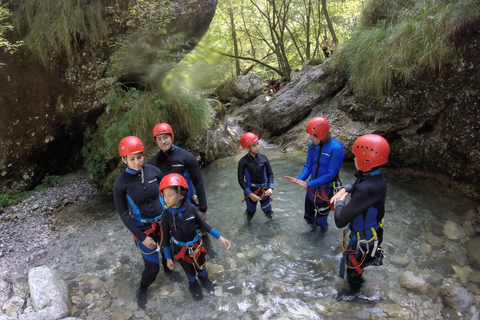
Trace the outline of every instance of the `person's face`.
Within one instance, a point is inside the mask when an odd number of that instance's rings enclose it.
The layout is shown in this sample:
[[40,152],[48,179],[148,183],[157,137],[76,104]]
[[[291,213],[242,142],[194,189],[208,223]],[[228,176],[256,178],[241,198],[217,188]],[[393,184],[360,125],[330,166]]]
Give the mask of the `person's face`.
[[258,139],[257,141],[253,143],[253,144],[249,146],[249,149],[250,153],[257,154],[259,153],[260,147]]
[[166,188],[162,190],[162,196],[164,200],[166,205],[170,207],[174,206],[177,202],[178,198],[178,194],[174,189],[170,188]]
[[137,154],[132,154],[125,156],[127,157],[122,157],[122,161],[127,164],[128,168],[130,168],[132,170],[137,171],[141,169],[143,165],[144,161],[144,158],[143,153],[135,153]]
[[309,137],[312,142],[316,145],[318,145],[321,141],[317,136],[313,134],[309,134]]
[[355,156],[354,159],[354,163],[356,170],[359,170],[357,162],[357,158]]
[[158,135],[155,137],[155,141],[157,145],[163,152],[167,152],[172,146],[172,139],[170,134],[166,133],[167,134],[162,134]]

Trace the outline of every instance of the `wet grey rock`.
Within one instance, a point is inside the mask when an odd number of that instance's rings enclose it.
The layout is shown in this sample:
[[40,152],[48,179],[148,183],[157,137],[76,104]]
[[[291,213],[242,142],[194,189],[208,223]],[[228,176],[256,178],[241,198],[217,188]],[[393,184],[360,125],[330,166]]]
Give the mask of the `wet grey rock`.
[[448,220],[445,224],[443,230],[444,235],[449,239],[453,240],[457,240],[462,239],[466,236],[466,234],[462,227],[458,224],[450,220]]
[[416,290],[423,293],[427,292],[428,288],[427,283],[422,277],[417,276],[411,271],[406,271],[400,275],[398,280],[401,286],[406,287],[404,288]]
[[49,315],[49,320],[61,319],[68,315],[68,308],[67,304],[68,298],[68,292],[67,285],[63,280],[59,278],[55,271],[45,266],[30,269],[28,279],[32,304],[38,312],[35,316],[39,319],[44,315]]
[[453,284],[447,284],[440,288],[440,294],[442,298],[446,305],[462,313],[469,309],[469,308],[475,304],[475,298],[473,294],[466,289],[460,286]]
[[467,241],[466,247],[467,249],[467,255],[469,260],[479,266],[480,266],[480,238],[476,237]]
[[234,98],[243,100],[250,101],[257,97],[262,91],[264,87],[264,84],[260,76],[256,74],[252,74],[250,75],[243,75],[237,76],[228,82],[221,91],[221,95],[227,100],[231,102]]

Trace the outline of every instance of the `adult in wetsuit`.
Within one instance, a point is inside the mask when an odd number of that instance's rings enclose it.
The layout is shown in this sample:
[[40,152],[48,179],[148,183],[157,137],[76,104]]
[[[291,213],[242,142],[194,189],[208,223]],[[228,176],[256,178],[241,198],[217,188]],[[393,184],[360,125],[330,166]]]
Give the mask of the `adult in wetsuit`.
[[207,204],[205,191],[200,167],[197,160],[193,154],[186,150],[174,145],[174,134],[170,125],[166,123],[159,123],[154,128],[152,133],[156,144],[160,150],[150,159],[149,164],[153,165],[160,169],[164,174],[177,173],[183,175],[189,185],[189,200],[197,206],[203,219],[207,221]]
[[[340,267],[340,277],[344,278],[345,268],[348,282],[353,290],[358,290],[363,282],[362,276],[364,268],[369,265],[382,265],[383,252],[380,247],[383,240],[383,221],[385,213],[385,204],[387,185],[385,178],[377,168],[388,162],[389,148],[388,142],[383,137],[373,134],[369,134],[360,137],[355,141],[352,151],[355,156],[355,165],[357,169],[356,180],[339,190],[332,200],[335,205],[335,222],[338,228],[342,228],[348,225],[349,236],[345,234],[343,248],[346,249]],[[351,200],[345,205],[346,194],[351,194]]]
[[[206,251],[203,246],[201,237],[198,228],[202,228],[221,241],[227,250],[230,248],[230,243],[220,233],[205,222],[194,205],[186,201],[188,193],[188,185],[185,179],[179,174],[168,174],[161,182],[160,188],[164,201],[168,207],[164,214],[162,221],[162,226],[164,231],[165,237],[163,245],[164,254],[167,260],[167,264],[170,269],[174,267],[174,262],[180,262],[189,282],[189,289],[192,295],[195,300],[201,300],[203,296],[201,289],[197,281],[197,276],[204,287],[210,292],[213,288],[213,284],[208,277],[206,266]],[[171,250],[170,242],[172,242],[173,252],[173,256]]]
[[[342,165],[345,154],[342,143],[332,137],[330,133],[330,129],[328,121],[322,117],[317,117],[312,119],[307,123],[306,130],[309,135],[311,142],[308,147],[307,159],[302,172],[297,179],[287,176],[284,177],[292,183],[297,184],[307,190],[304,208],[304,218],[308,224],[314,228],[318,226],[324,227],[328,227],[328,214],[333,206],[330,203],[329,198],[333,195],[333,191],[339,184],[339,172]],[[309,182],[305,181],[310,177]]]
[[140,139],[134,136],[128,136],[121,140],[119,146],[119,153],[123,161],[127,166],[126,170],[119,174],[116,179],[113,188],[113,195],[116,207],[120,217],[124,224],[133,235],[137,247],[141,253],[144,261],[144,270],[142,274],[141,283],[137,292],[138,304],[144,309],[147,301],[147,288],[154,282],[159,271],[159,257],[157,246],[161,243],[162,235],[161,224],[160,220],[162,215],[163,207],[159,198],[159,184],[164,175],[158,168],[144,163],[144,147]]
[[249,152],[239,160],[237,174],[239,183],[244,192],[247,209],[246,211],[247,221],[249,221],[253,218],[256,211],[257,202],[260,202],[260,206],[265,215],[268,219],[272,219],[271,195],[272,195],[274,186],[273,173],[270,163],[267,157],[259,152],[260,148],[258,138],[253,132],[247,132],[241,136],[240,142],[243,148],[247,148]]

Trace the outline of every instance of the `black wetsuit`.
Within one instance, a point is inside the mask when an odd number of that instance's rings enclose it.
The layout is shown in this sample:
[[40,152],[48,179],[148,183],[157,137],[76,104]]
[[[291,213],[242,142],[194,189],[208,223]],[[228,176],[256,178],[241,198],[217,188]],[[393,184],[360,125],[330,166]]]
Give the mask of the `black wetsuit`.
[[[150,159],[149,164],[153,165],[160,169],[164,174],[176,173],[181,174],[189,183],[189,196],[196,193],[198,200],[198,209],[202,212],[207,212],[207,206],[206,196],[200,167],[197,160],[193,154],[186,150],[176,146],[172,146],[166,153],[160,150]],[[189,179],[192,182],[195,190],[191,188]]]
[[[374,170],[364,173],[360,171],[356,174],[357,178],[356,181],[345,186],[346,191],[350,194],[351,198],[347,205],[342,201],[337,201],[335,208],[335,222],[338,228],[342,228],[349,225],[350,231],[350,237],[346,241],[351,241],[349,245],[349,249],[356,250],[358,241],[366,240],[370,240],[376,235],[378,240],[377,247],[383,242],[383,220],[385,213],[385,205],[387,186],[386,181],[382,173],[378,170]],[[362,250],[365,252],[368,246],[369,253],[365,258],[361,252],[351,255],[347,254],[343,262],[347,262],[347,275],[350,281],[358,282],[361,275],[360,269],[372,264],[381,265],[382,252],[375,252],[373,258],[371,255],[372,251],[375,247],[373,241],[362,244]],[[357,269],[353,268],[356,264],[352,261],[352,257],[359,262],[365,259],[363,263]],[[341,271],[340,276],[343,277]]]
[[[163,208],[159,198],[159,184],[164,175],[159,169],[146,163],[139,172],[128,169],[119,174],[114,183],[113,191],[114,201],[120,217],[125,225],[134,236],[138,248],[143,251],[142,255],[144,260],[145,266],[142,276],[142,286],[148,286],[154,282],[159,270],[159,258],[158,253],[153,250],[146,247],[142,243],[147,237],[146,232],[152,232],[148,235],[158,242],[161,240],[161,227],[160,222],[150,221],[156,218],[160,218],[162,214]],[[144,223],[139,219],[145,219]]]
[[[265,190],[269,188],[274,188],[273,170],[267,157],[263,154],[259,153],[254,157],[249,153],[248,153],[239,160],[237,173],[238,177],[238,181],[246,196],[255,191],[259,188],[263,188]],[[261,208],[263,212],[268,212],[271,210],[270,197],[267,197],[260,202]],[[257,202],[253,202],[249,197],[246,197],[247,211],[253,214],[256,210]],[[261,196],[262,189],[256,194]]]
[[[184,205],[177,209],[168,208],[164,213],[162,220],[162,228],[164,232],[164,236],[163,249],[165,257],[173,259],[182,249],[184,244],[191,242],[200,244],[202,240],[198,233],[198,229],[205,230],[217,239],[222,235],[207,223],[203,219],[194,205],[185,201]],[[185,272],[189,281],[194,283],[196,274],[199,273],[199,277],[206,277],[206,268],[203,267],[206,262],[205,256],[207,252],[201,252],[197,258],[197,263],[189,263],[181,258],[178,260]],[[173,251],[173,256],[171,251],[170,242],[172,243]],[[188,254],[188,250],[185,252]]]

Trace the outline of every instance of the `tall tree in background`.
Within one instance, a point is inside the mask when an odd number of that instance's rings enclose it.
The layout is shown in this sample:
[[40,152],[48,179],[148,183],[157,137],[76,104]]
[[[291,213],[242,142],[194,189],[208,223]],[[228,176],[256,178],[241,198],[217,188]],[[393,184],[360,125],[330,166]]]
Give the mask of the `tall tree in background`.
[[344,39],[348,38],[362,5],[361,0],[299,0],[245,0],[227,1],[219,1],[216,14],[204,43],[215,52],[235,60],[230,60],[232,73],[236,75],[243,74],[253,71],[265,78],[280,77],[288,81],[292,70],[300,68],[305,61],[313,59],[323,59],[321,52],[321,43],[324,33],[337,44]]

